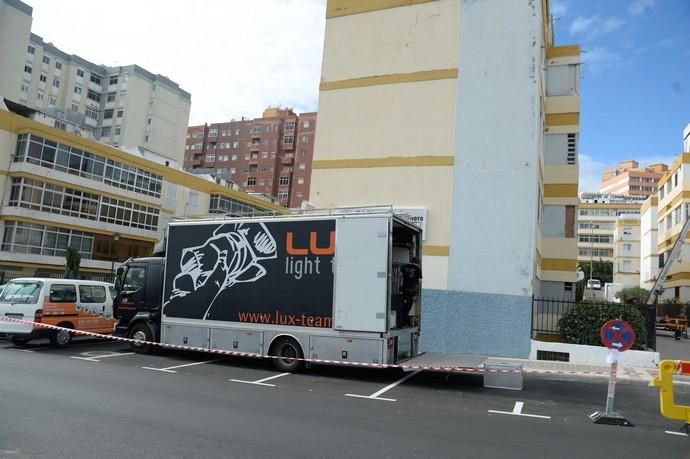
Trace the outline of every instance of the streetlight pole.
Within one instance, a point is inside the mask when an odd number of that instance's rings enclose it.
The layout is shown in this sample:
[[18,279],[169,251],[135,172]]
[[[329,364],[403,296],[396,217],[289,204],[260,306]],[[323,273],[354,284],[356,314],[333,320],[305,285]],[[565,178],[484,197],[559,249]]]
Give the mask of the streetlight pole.
[[112,235],[113,243],[111,258],[111,274],[114,274],[114,265],[116,256],[117,248],[117,243],[119,240],[119,235],[120,234],[116,233]]

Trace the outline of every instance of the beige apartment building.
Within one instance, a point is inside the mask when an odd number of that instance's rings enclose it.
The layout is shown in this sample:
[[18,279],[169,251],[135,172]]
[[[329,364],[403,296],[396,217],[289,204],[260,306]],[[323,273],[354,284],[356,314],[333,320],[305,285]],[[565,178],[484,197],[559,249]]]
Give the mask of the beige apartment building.
[[623,214],[618,218],[614,224],[613,239],[613,282],[621,284],[623,288],[628,288],[640,286],[641,233],[640,214]]
[[644,203],[641,208],[640,225],[640,236],[641,240],[640,255],[640,287],[651,290],[656,280],[660,268],[659,264],[658,249],[658,222],[657,218],[658,200],[658,195],[651,195]]
[[578,209],[578,254],[577,259],[578,263],[588,263],[592,261],[601,261],[614,263],[614,250],[617,238],[615,230],[619,220],[625,216],[638,216],[645,197],[637,196],[615,195],[591,192],[593,193],[580,193],[580,201]]
[[0,251],[0,273],[12,272],[30,276],[42,276],[64,272],[65,250],[70,246],[76,248],[82,256],[82,273],[109,275],[117,263],[132,257],[150,255],[155,244],[162,239],[168,223],[173,217],[193,217],[216,213],[234,215],[243,215],[267,211],[285,211],[282,207],[239,191],[229,184],[191,174],[99,142],[85,134],[80,127],[46,115],[25,106],[0,101],[0,233],[2,240]]
[[32,8],[18,0],[0,0],[0,38],[11,32],[11,40],[0,40],[0,95],[58,118],[81,126],[100,141],[115,146],[137,149],[154,160],[181,168],[183,162],[186,132],[192,96],[167,77],[153,73],[136,65],[114,66],[97,65],[75,54],[70,54],[30,32]]
[[328,0],[328,5],[310,200],[317,207],[384,205],[416,209],[426,215],[423,267],[426,340],[423,347],[432,350],[526,356],[530,351],[531,296],[571,297],[576,279],[577,242],[575,235],[578,182],[577,147],[579,132],[579,46],[555,46],[547,1],[519,2],[512,0],[465,2],[458,0]]
[[620,162],[616,167],[606,169],[603,171],[601,179],[600,192],[604,193],[626,195],[649,196],[657,193],[657,182],[668,170],[668,165],[661,163],[651,164],[645,167],[641,167],[637,161],[630,160]]

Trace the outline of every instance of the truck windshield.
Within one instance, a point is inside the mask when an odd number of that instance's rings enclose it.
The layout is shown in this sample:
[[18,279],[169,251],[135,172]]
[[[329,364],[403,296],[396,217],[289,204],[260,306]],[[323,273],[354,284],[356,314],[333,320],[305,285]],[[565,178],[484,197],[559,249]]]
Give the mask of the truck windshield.
[[0,298],[0,302],[11,303],[19,303],[28,304],[35,303],[38,299],[39,294],[42,286],[42,282],[10,282],[4,289]]

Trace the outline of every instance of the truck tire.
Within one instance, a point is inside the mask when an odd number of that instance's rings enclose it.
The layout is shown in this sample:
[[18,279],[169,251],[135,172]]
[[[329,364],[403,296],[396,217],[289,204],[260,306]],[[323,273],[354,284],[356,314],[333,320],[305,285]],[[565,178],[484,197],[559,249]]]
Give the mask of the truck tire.
[[[59,347],[65,347],[71,342],[73,335],[72,331],[62,330],[56,330],[50,334],[49,339],[52,346]],[[69,323],[61,323],[57,326],[70,329],[74,327]]]
[[27,344],[29,340],[29,339],[21,337],[11,337],[10,340],[14,345],[19,346],[23,346]]
[[[146,323],[141,322],[134,325],[130,330],[128,334],[128,338],[138,340],[152,342],[154,338],[150,329]],[[134,353],[146,354],[150,353],[153,345],[149,344],[130,342],[130,348]]]
[[281,372],[298,372],[304,367],[304,360],[297,360],[303,358],[303,353],[301,347],[297,341],[292,338],[284,337],[279,339],[273,344],[271,356],[276,356],[272,359],[274,367]]

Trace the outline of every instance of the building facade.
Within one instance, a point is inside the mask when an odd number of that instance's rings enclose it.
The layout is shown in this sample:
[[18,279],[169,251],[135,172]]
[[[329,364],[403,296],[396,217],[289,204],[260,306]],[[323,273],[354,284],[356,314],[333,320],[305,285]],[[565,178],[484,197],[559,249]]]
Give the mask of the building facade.
[[656,194],[657,190],[657,183],[662,176],[668,171],[668,166],[662,163],[652,164],[642,168],[637,161],[627,160],[619,163],[616,167],[605,169],[602,174],[600,192],[604,193],[625,195],[648,196]]
[[6,97],[17,101],[21,94],[20,90],[26,49],[31,30],[32,16],[32,8],[18,0],[0,0],[0,97]]
[[641,236],[640,213],[636,214],[624,214],[619,217],[614,224],[613,241],[614,239],[613,258],[613,282],[621,284],[623,288],[637,287],[640,285],[641,263]]
[[659,270],[659,259],[657,251],[658,237],[658,222],[657,218],[658,196],[654,195],[648,198],[641,207],[640,226],[641,247],[640,250],[640,287],[651,290],[656,280]]
[[332,207],[388,204],[398,207],[423,209],[427,216],[423,262],[424,348],[430,350],[521,356],[529,354],[532,295],[569,296],[576,278],[576,249],[575,227],[578,184],[577,140],[579,133],[579,46],[554,46],[547,1],[523,2],[500,0],[490,2],[374,0],[328,0],[327,17],[310,200],[315,207]]
[[637,196],[614,195],[603,193],[581,193],[578,214],[577,238],[578,254],[577,259],[578,263],[587,263],[594,261],[614,262],[614,250],[617,238],[615,232],[616,225],[622,216],[638,216],[645,197]]
[[298,207],[308,199],[317,115],[313,113],[296,114],[290,109],[268,108],[261,118],[210,124],[188,127],[184,166],[188,172],[210,171],[231,181],[247,192],[263,194],[276,197],[284,207]]
[[21,106],[7,102],[8,111],[0,104],[0,231],[3,240],[0,249],[0,271],[23,272],[27,275],[47,275],[64,271],[65,250],[70,246],[78,250],[82,258],[82,271],[105,274],[110,273],[115,264],[130,257],[150,255],[155,243],[162,239],[167,223],[175,216],[190,217],[215,213],[243,215],[247,213],[280,210],[280,207],[220,184],[96,141],[84,135],[80,127]]

